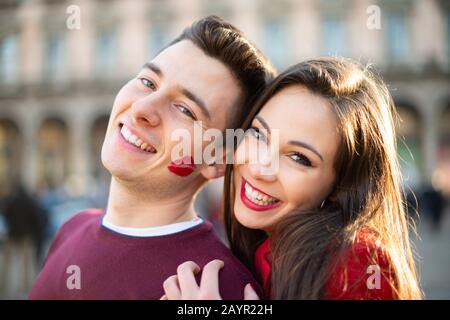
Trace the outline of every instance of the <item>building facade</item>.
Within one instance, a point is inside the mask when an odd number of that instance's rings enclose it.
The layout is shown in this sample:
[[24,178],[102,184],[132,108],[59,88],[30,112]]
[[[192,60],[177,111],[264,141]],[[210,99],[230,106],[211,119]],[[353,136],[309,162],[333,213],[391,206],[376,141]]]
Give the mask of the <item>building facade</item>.
[[450,192],[450,143],[450,1],[428,0],[399,0],[393,1],[371,0],[250,0],[210,1],[204,0],[162,1],[127,0],[123,1],[89,0],[68,1],[46,0],[2,0],[0,4],[0,193],[8,193],[15,181],[22,180],[33,191],[43,190],[64,184],[75,194],[84,195],[106,186],[108,175],[101,166],[100,149],[114,98],[121,86],[136,74],[144,62],[148,61],[186,26],[202,16],[216,14],[232,22],[266,53],[280,70],[301,60],[322,55],[340,55],[375,64],[389,85],[402,121],[398,127],[399,149],[406,184],[414,188],[431,182]]

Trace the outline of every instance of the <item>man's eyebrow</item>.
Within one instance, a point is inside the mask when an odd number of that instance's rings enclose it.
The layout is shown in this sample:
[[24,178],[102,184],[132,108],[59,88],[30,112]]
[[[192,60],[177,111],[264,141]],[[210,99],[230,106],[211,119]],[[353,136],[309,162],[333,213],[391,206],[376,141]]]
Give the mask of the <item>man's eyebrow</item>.
[[289,143],[288,144],[299,146],[307,149],[313,152],[314,153],[323,161],[323,158],[321,154],[312,146],[311,145],[304,142],[299,141],[295,140],[291,140],[287,142]]
[[211,120],[211,116],[209,111],[206,106],[205,102],[196,95],[191,91],[185,88],[181,88],[181,90],[182,94],[186,96],[189,99],[195,102],[199,107],[201,111],[208,119],[209,120]]
[[268,132],[270,134],[271,134],[271,130],[269,126],[265,120],[261,117],[259,116],[255,116],[255,120],[256,118]]
[[160,68],[155,64],[151,62],[148,62],[144,64],[142,68],[146,68],[151,70],[157,74],[158,76],[162,76],[163,74]]
[[[211,116],[209,111],[206,106],[205,102],[196,95],[191,91],[185,88],[180,88],[181,93],[198,105],[202,113],[206,116],[208,120],[211,120]],[[142,68],[146,68],[151,70],[161,77],[163,76],[163,73],[161,69],[155,64],[151,62],[149,62],[144,64]]]

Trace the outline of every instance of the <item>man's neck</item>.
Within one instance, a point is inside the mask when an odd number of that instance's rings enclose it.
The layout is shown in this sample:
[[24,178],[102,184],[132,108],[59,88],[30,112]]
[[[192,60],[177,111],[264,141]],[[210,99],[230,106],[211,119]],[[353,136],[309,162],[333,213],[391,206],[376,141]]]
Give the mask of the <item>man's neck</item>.
[[125,227],[140,228],[161,226],[195,219],[197,216],[193,208],[193,197],[190,195],[175,197],[165,200],[158,199],[158,200],[153,199],[148,193],[142,192],[138,192],[126,184],[120,181],[116,178],[112,177],[106,215],[107,220],[111,223],[118,226]]

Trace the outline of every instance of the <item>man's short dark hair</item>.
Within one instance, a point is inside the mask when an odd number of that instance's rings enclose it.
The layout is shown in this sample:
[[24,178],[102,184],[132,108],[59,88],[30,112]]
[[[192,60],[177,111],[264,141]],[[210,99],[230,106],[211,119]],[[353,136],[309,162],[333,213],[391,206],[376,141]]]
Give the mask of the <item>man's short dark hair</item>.
[[202,50],[205,54],[222,62],[231,72],[236,78],[243,93],[234,111],[228,114],[227,128],[235,128],[241,125],[243,121],[256,99],[269,81],[274,77],[276,73],[275,69],[263,53],[259,50],[245,37],[241,31],[231,24],[216,16],[209,16],[195,22],[184,30],[170,45],[177,43],[184,40],[189,40]]

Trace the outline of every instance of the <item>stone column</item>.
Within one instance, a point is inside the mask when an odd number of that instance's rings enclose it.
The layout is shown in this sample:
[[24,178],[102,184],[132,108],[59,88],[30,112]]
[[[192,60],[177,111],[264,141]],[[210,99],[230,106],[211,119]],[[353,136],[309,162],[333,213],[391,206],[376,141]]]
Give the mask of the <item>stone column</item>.
[[294,54],[291,58],[293,59],[292,63],[296,63],[302,60],[317,56],[320,52],[320,25],[321,21],[320,13],[318,9],[319,4],[312,0],[303,0],[301,1],[293,1],[293,13],[290,17],[289,26],[290,29],[289,36]]
[[148,57],[147,46],[148,31],[147,24],[145,20],[145,14],[147,9],[146,2],[139,0],[141,1],[126,1],[117,3],[117,10],[123,22],[118,30],[118,56],[120,77],[126,79],[135,76]]
[[39,122],[34,113],[30,112],[24,112],[21,116],[19,126],[23,136],[23,147],[21,152],[22,166],[22,178],[28,190],[36,190],[37,186],[38,172],[37,173],[38,168],[37,164],[38,158],[38,151],[39,139],[38,135],[39,127]]
[[[376,29],[376,25],[368,24],[368,21],[373,23],[372,19],[376,20],[376,11],[378,6],[370,0],[354,0],[348,3],[353,6],[348,10],[351,10],[350,19],[348,26],[348,33],[349,39],[348,44],[350,48],[348,53],[352,56],[364,61],[377,62],[381,62],[383,58],[383,54],[382,50],[383,46],[382,39],[383,28],[382,23],[382,11],[380,8],[380,29]],[[366,11],[370,8],[369,12]]]
[[234,21],[239,29],[243,31],[248,38],[254,43],[261,43],[260,34],[260,28],[261,18],[258,11],[257,12],[258,5],[257,1],[253,0],[242,1],[240,0],[233,0],[229,2],[232,8],[234,15]]
[[75,196],[84,196],[88,190],[88,185],[90,173],[90,165],[89,156],[90,150],[89,146],[90,142],[90,129],[88,119],[85,112],[73,112],[68,120],[69,130],[69,185]]
[[21,72],[22,80],[25,84],[32,83],[40,82],[41,75],[43,44],[42,38],[43,38],[41,17],[45,9],[38,1],[29,1],[20,6],[17,14],[22,28],[20,43],[21,47],[20,59],[21,61]]
[[[175,12],[174,21],[168,21],[168,25],[172,28],[171,32],[175,34],[171,35],[174,37],[181,33],[187,26],[191,25],[194,21],[201,17],[202,13],[201,1],[199,0],[183,1],[171,0],[167,2],[167,6],[169,10],[173,10]],[[154,12],[158,12],[158,2],[153,1],[151,4],[151,8]]]
[[95,18],[95,2],[86,0],[81,0],[74,3],[80,8],[81,20],[81,29],[68,29],[66,34],[67,44],[67,58],[68,68],[71,73],[71,80],[81,82],[89,80],[92,75],[92,70],[94,66],[95,50],[95,32],[94,28]]

